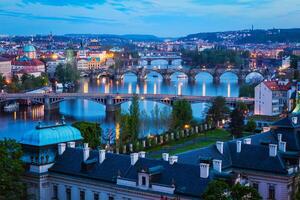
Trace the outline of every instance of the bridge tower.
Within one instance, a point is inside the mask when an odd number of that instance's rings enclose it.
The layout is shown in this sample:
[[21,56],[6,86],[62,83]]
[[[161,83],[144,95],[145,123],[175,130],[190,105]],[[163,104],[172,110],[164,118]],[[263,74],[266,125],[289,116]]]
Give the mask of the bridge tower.
[[220,78],[221,74],[217,71],[217,68],[213,73],[213,83],[217,85],[220,84]]

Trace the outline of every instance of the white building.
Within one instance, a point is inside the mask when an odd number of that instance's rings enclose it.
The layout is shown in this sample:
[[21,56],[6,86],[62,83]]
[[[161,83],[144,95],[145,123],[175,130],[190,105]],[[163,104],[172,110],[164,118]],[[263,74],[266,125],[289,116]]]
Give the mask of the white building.
[[255,103],[254,114],[256,115],[260,115],[273,116],[281,114],[284,111],[290,111],[293,107],[292,101],[291,98],[292,94],[295,90],[295,88],[287,81],[264,81],[255,87]]
[[12,69],[11,60],[8,59],[3,57],[0,57],[0,74],[1,74],[6,77],[7,80],[10,80],[12,75]]

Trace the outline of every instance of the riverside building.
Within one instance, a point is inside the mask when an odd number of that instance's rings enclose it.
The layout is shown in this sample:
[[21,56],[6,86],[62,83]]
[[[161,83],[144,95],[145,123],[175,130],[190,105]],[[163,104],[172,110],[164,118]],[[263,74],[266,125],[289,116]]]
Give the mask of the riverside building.
[[96,200],[103,199],[107,200],[128,199],[134,200],[143,199],[200,199],[209,182],[215,179],[220,179],[251,186],[257,189],[264,200],[291,200],[294,194],[298,189],[298,182],[300,143],[300,137],[298,133],[300,129],[300,115],[292,115],[275,123],[271,131],[236,140],[225,142],[219,141],[215,144],[207,147],[198,149],[174,156],[164,153],[161,159],[151,159],[147,157],[145,152],[136,152],[129,155],[112,153],[104,150],[91,150],[87,144],[82,144],[82,138],[78,130],[63,123],[53,126],[44,126],[40,125],[33,131],[25,134],[21,142],[25,152],[23,160],[27,167],[23,179],[27,186],[28,194],[32,195],[39,199],[55,199]]

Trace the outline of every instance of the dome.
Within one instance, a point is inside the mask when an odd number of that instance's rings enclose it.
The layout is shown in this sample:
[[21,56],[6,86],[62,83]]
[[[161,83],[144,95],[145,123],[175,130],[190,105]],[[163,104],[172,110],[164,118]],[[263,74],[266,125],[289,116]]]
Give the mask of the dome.
[[56,144],[64,142],[76,141],[81,140],[83,139],[79,130],[69,125],[61,124],[57,125],[51,126],[43,126],[39,125],[34,129],[29,131],[24,134],[20,142],[22,144],[34,146],[43,146]]
[[30,44],[26,45],[25,45],[23,49],[24,52],[35,52],[36,50],[34,46]]

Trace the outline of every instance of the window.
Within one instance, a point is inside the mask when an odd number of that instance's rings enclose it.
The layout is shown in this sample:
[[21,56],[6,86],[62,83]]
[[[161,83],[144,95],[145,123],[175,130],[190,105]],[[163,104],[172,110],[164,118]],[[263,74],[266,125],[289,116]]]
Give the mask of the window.
[[259,184],[257,183],[253,183],[252,186],[257,192],[259,189]]
[[80,191],[80,200],[85,200],[85,192],[84,191]]
[[57,185],[53,185],[53,198],[56,199],[58,198],[58,186]]
[[114,200],[114,197],[113,196],[109,196],[108,199],[109,200]]
[[94,193],[94,200],[99,200],[99,193]]
[[66,200],[71,200],[71,188],[66,188]]
[[269,185],[269,198],[267,199],[274,200],[275,200],[275,186],[273,185]]
[[143,176],[142,179],[142,185],[145,186],[146,184],[146,177]]

